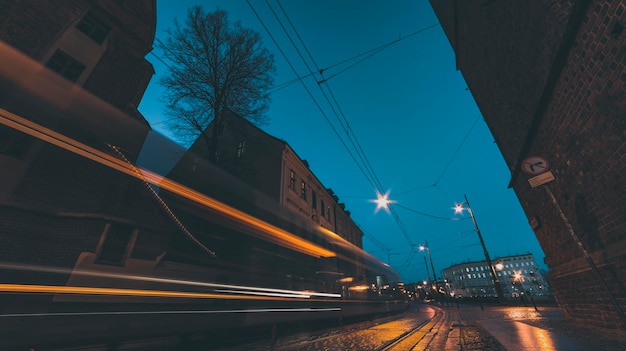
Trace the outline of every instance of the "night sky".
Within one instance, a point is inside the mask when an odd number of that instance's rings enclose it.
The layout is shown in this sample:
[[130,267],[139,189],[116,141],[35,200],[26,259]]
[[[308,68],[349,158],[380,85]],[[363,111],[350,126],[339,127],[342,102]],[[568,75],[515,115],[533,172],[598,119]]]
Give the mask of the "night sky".
[[[468,198],[491,257],[532,253],[540,267],[544,270],[543,254],[513,190],[507,188],[510,173],[460,73],[456,71],[454,53],[427,0],[383,1],[330,0],[316,1],[290,0],[274,1],[246,0],[202,1],[205,11],[213,11],[218,7],[228,12],[230,19],[260,33],[264,44],[275,56],[277,70],[274,78],[277,87],[299,76],[308,76],[273,92],[268,125],[262,127],[266,132],[289,143],[326,187],[331,188],[351,213],[353,219],[364,231],[363,244],[365,249],[400,272],[406,283],[426,279],[425,255],[416,248],[427,240],[438,275],[446,267],[469,260],[484,260],[484,254],[467,211],[455,215],[454,206]],[[160,101],[163,91],[158,84],[159,77],[167,71],[159,59],[161,54],[156,50],[146,57],[154,66],[156,72],[139,108],[156,130],[166,134],[164,106]],[[175,17],[184,22],[187,11],[196,1],[157,1],[157,39],[165,39],[164,29],[172,26]],[[376,197],[377,186],[389,194],[396,216],[379,209],[370,201]],[[268,7],[269,3],[288,30],[291,22],[298,32],[288,32],[307,61],[305,65]],[[311,74],[323,68],[325,83],[318,84],[322,77]],[[360,147],[361,153],[352,147],[351,140]],[[278,47],[269,36],[263,25],[268,28]],[[298,35],[306,45],[306,50],[299,42]],[[323,93],[330,97],[332,108]],[[382,51],[371,51],[386,45]],[[307,49],[315,61],[308,58]]]

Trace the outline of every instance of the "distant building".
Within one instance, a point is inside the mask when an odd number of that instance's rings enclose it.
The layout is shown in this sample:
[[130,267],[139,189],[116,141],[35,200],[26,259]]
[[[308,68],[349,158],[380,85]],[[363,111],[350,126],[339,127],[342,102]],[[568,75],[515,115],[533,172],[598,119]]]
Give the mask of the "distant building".
[[[503,257],[497,257],[492,260],[505,297],[516,297],[523,293],[529,293],[535,296],[542,296],[551,294],[542,272],[538,268],[532,254],[526,254]],[[491,270],[486,261],[475,261],[462,263],[443,269],[444,278],[447,284],[448,293],[456,297],[497,297]]]
[[144,58],[152,49],[156,26],[156,0],[116,1],[60,0],[56,1],[16,0],[0,0],[0,39],[56,72],[68,80],[80,86],[114,106],[147,124],[137,109],[140,101],[154,73],[153,66]]
[[[334,232],[358,247],[362,248],[362,232],[351,218],[350,214],[331,189],[326,188],[310,169],[307,161],[300,158],[286,142],[268,134],[243,118],[230,113],[223,117],[222,129],[219,133],[216,161],[217,165],[293,211],[298,213],[312,222]],[[208,157],[207,139],[200,136],[190,148],[190,152]],[[206,130],[205,135],[211,135],[212,123]]]
[[546,256],[545,261],[549,268],[548,278],[555,298],[567,318],[576,322],[614,329],[623,328],[626,323],[626,188],[626,44],[626,2],[602,0],[578,1],[463,1],[429,0],[456,55],[456,68],[460,70],[511,172],[510,187],[514,189]]

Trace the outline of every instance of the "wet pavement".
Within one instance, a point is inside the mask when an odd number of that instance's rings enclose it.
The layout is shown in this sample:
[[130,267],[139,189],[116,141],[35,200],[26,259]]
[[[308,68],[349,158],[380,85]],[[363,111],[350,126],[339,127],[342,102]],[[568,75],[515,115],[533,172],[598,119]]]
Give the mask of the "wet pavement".
[[596,329],[590,326],[580,326],[566,321],[558,308],[542,306],[536,310],[532,307],[489,306],[471,305],[460,305],[459,308],[444,308],[449,312],[451,323],[446,342],[445,351],[469,350],[510,351],[542,350],[551,351],[572,351],[597,350],[610,351],[626,350],[626,333],[619,331],[610,332]]

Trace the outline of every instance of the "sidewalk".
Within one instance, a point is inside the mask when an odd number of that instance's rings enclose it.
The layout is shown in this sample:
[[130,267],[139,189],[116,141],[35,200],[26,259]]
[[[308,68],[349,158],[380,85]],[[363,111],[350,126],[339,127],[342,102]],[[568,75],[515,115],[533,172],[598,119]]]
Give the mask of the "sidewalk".
[[594,350],[613,351],[624,350],[626,343],[626,333],[618,331],[614,332],[573,325],[565,320],[559,310],[553,307],[539,307],[538,311],[528,307],[512,307],[463,305],[459,308],[447,308],[450,318],[450,327],[445,346],[446,351],[470,350],[497,351],[524,351],[528,350],[567,351]]

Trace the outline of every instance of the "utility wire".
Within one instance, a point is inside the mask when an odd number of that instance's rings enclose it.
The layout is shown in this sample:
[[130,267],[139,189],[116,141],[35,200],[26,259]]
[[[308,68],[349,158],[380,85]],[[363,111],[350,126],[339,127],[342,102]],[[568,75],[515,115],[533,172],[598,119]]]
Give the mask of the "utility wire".
[[378,247],[382,250],[386,252],[390,251],[388,250],[384,244],[383,244],[378,240],[371,234],[366,231],[360,226],[357,223],[357,227],[364,233],[364,235]]
[[[366,55],[367,56],[353,64],[337,72],[332,75],[317,82],[318,84],[322,84],[353,67],[391,46],[403,40],[407,39],[435,26],[440,25],[437,23],[424,28],[394,40],[372,49],[363,52],[323,68],[319,68],[316,63],[317,73],[321,75],[326,72],[334,68],[359,58]],[[315,71],[310,73],[288,81],[276,85],[270,92],[272,93],[298,82],[302,78],[307,78],[314,75]],[[281,9],[291,24],[290,21],[280,3],[278,2]],[[301,42],[303,40],[298,36]],[[160,58],[156,57],[162,62],[163,62]],[[292,23],[292,28],[294,27]]]
[[[300,81],[316,104],[331,127],[344,146],[348,151],[353,159],[372,187],[380,193],[383,189],[376,182],[376,176],[366,167],[365,169],[361,166],[337,131],[328,117],[323,111],[321,107],[308,88],[301,79]],[[272,13],[287,36],[289,40],[310,73],[313,73],[313,71],[300,51],[291,36],[274,10],[267,0],[266,2]],[[247,1],[251,8],[278,48],[288,62],[294,73],[298,74],[295,69],[282,50],[261,19],[248,0]],[[333,106],[330,102],[328,97],[322,90],[324,96],[329,103],[332,110],[337,117],[337,113]],[[356,148],[358,157],[362,159]]]
[[[321,91],[344,130],[349,140],[368,173],[363,172],[363,168],[359,167],[375,190],[379,193],[383,193],[384,189],[371,164],[367,158],[363,150],[351,129],[348,121],[342,111],[329,86],[327,84],[327,88],[332,96],[336,106],[340,113],[338,114],[328,96],[320,86]],[[291,43],[310,73],[314,73],[304,58],[291,36],[274,10],[267,0],[266,3]],[[277,0],[281,9],[299,40],[320,74],[323,78],[323,71],[319,67],[300,36],[297,30],[280,4]],[[402,233],[409,244],[415,246],[409,234],[397,213],[390,205],[390,210]],[[343,123],[339,116],[340,114],[343,119]],[[249,0],[248,3],[251,7]]]
[[475,119],[475,120],[472,125],[455,151],[438,177],[436,178],[435,183],[436,185],[446,172],[452,162],[467,140],[469,136],[477,124],[477,123],[480,119],[480,116]]
[[353,64],[341,70],[327,78],[317,83],[320,84],[329,80],[353,67],[366,60],[378,53],[391,46],[401,41],[421,33],[431,28],[435,27],[439,25],[438,23],[428,26],[417,31],[401,37],[395,40],[382,45],[376,48],[367,51],[363,53],[341,62],[338,64],[342,64],[349,61],[357,58],[364,55],[368,55],[367,56]]
[[428,217],[437,219],[455,221],[462,220],[470,218],[470,217],[459,218],[457,217],[444,217],[433,215],[419,211],[415,210],[399,204],[397,202],[393,205],[404,209],[408,211]]
[[[365,171],[358,162],[353,154],[350,149],[341,137],[339,133],[335,127],[334,127],[329,118],[302,79],[299,79],[300,82],[309,96],[312,100],[322,115],[330,126],[332,130],[339,139],[342,144],[347,151],[350,156],[357,165],[361,172],[365,175],[367,180],[372,184],[372,180],[368,177]],[[273,42],[296,76],[299,76],[295,68],[289,59],[267,27],[257,12],[252,5],[249,0],[245,0]]]

